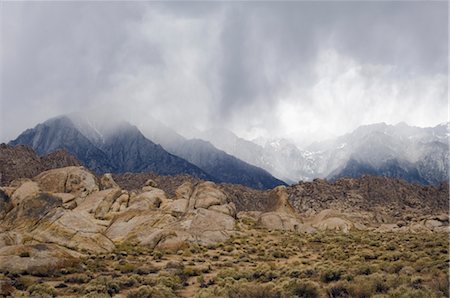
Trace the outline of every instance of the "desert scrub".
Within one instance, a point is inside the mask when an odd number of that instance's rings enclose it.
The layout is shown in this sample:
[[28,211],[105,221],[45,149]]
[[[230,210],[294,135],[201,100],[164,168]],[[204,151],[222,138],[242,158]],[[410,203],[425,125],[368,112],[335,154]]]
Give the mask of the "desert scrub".
[[114,280],[109,276],[100,276],[95,279],[91,280],[87,285],[85,289],[86,293],[90,293],[107,294],[111,295],[116,294],[120,291],[120,287],[118,282]]
[[146,286],[142,286],[137,289],[132,290],[128,293],[127,298],[167,298],[176,297],[175,293],[169,288],[162,285],[159,285],[154,287]]
[[43,297],[41,298],[48,297],[54,297],[56,293],[55,289],[49,285],[44,283],[39,283],[31,286],[27,289],[27,291],[30,295],[32,297]]
[[328,269],[321,273],[320,277],[321,281],[327,283],[340,280],[342,273],[342,271],[337,269]]
[[379,274],[374,274],[369,276],[359,276],[355,277],[354,281],[351,282],[348,287],[349,293],[351,297],[371,297],[376,294],[380,294],[387,293],[390,287],[383,276]]
[[120,271],[123,274],[131,273],[135,271],[136,270],[136,266],[133,264],[130,263],[126,263],[122,265],[118,265],[116,268],[116,270]]
[[[133,272],[139,275],[149,275],[147,274],[157,273],[160,269],[154,265],[150,264],[145,264],[147,265],[144,265],[134,269]],[[167,266],[166,267],[167,269]]]
[[314,298],[319,297],[319,288],[317,284],[311,281],[303,280],[294,280],[286,284],[284,287],[284,295],[282,296],[293,297]]
[[88,283],[91,279],[92,277],[86,274],[80,273],[81,274],[76,274],[69,276],[64,279],[64,282],[69,283],[78,283],[76,284]]
[[22,258],[26,258],[30,257],[30,253],[27,251],[23,252],[22,252],[18,255]]
[[270,298],[278,298],[282,296],[280,290],[276,289],[275,285],[271,283],[263,285],[258,285],[247,283],[236,283],[228,288],[226,291],[228,297],[245,298],[259,297]]
[[163,259],[165,252],[161,250],[154,250],[152,254],[153,258],[155,261],[159,261]]

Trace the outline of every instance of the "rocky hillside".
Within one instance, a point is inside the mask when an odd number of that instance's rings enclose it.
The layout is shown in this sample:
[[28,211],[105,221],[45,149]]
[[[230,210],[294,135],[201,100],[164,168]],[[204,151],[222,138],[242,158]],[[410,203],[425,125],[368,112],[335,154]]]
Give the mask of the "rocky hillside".
[[[449,193],[448,184],[444,183],[438,186],[412,184],[396,178],[369,176],[364,176],[360,178],[342,178],[335,181],[329,181],[321,179],[317,179],[311,182],[302,182],[286,188],[290,202],[301,216],[311,216],[316,215],[325,210],[331,209],[337,211],[369,216],[365,221],[378,224],[385,222],[395,223],[410,218],[418,218],[432,214],[447,213],[449,206],[448,201]],[[235,204],[237,211],[251,211],[266,212],[272,210],[276,203],[270,195],[270,191],[258,190],[239,185],[221,183],[216,186],[227,193],[231,201]],[[152,179],[167,193],[171,196],[175,194],[176,188],[186,181],[197,183],[202,181],[186,175],[171,176],[160,176],[149,173],[127,173],[122,175],[114,175],[114,178],[121,187],[130,191],[140,189],[148,179]]]
[[0,144],[0,186],[5,186],[15,179],[20,178],[31,178],[45,170],[69,166],[79,166],[80,162],[76,158],[69,154],[64,150],[58,150],[40,157],[30,147],[22,145],[15,146],[11,146],[4,144]]
[[302,182],[288,187],[289,199],[296,210],[302,214],[314,214],[326,209],[332,209],[350,213],[357,213],[362,212],[370,214],[372,221],[377,223],[390,222],[397,220],[406,220],[432,214],[447,212],[449,207],[449,183],[443,183],[438,186],[427,186],[412,184],[400,179],[375,176],[364,176],[360,178],[342,178],[332,182],[316,178],[313,182]]

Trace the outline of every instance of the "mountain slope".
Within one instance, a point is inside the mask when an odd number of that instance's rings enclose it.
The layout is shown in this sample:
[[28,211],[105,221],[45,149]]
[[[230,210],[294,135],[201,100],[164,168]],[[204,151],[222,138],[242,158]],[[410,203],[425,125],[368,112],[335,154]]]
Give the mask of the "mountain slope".
[[76,129],[71,120],[67,117],[57,117],[48,120],[31,129],[27,129],[14,140],[9,143],[11,145],[17,145],[21,144],[30,146],[35,150],[38,155],[42,155],[50,153],[56,150],[63,149],[73,155],[87,167],[96,172],[109,172],[114,171],[114,166],[103,151],[98,148],[87,138]]
[[216,147],[249,163],[264,169],[276,177],[288,182],[305,180],[309,181],[315,178],[326,178],[334,180],[340,177],[359,177],[363,175],[374,175],[401,178],[411,182],[426,184],[438,184],[449,179],[448,165],[449,151],[447,124],[442,124],[435,127],[422,128],[400,123],[396,125],[388,125],[383,123],[361,126],[350,133],[330,140],[315,143],[303,149],[297,148],[291,141],[283,139],[265,140],[259,139],[257,144],[243,139],[224,129],[215,129],[204,132],[201,136],[212,143]]
[[123,123],[112,129],[103,131],[105,135],[100,139],[91,138],[98,133],[92,126],[89,134],[89,123],[85,123],[83,133],[77,128],[72,120],[67,115],[48,120],[32,129],[28,129],[16,139],[10,142],[11,145],[23,144],[31,146],[39,155],[46,154],[58,149],[64,149],[75,156],[89,168],[99,173],[110,172],[116,173],[150,171],[160,174],[169,175],[181,173],[189,174],[204,179],[215,180],[210,175],[183,159],[166,152],[162,147],[155,144],[143,136],[136,127]]
[[245,162],[215,147],[211,143],[198,139],[194,139],[188,140],[183,137],[161,123],[154,121],[151,126],[143,130],[149,138],[162,145],[166,150],[191,162],[209,174],[215,177],[218,181],[243,185],[258,189],[268,189],[280,185],[286,185],[283,181],[275,178],[268,172],[260,168]]
[[431,128],[422,128],[410,126],[403,123],[395,125],[388,125],[383,123],[358,127],[354,132],[338,138],[329,143],[315,144],[317,150],[321,151],[325,157],[321,160],[323,168],[322,177],[333,179],[346,176],[353,177],[359,177],[365,174],[402,178],[410,182],[416,182],[424,184],[437,184],[448,179],[449,175],[448,171],[449,145],[446,125],[441,125]]

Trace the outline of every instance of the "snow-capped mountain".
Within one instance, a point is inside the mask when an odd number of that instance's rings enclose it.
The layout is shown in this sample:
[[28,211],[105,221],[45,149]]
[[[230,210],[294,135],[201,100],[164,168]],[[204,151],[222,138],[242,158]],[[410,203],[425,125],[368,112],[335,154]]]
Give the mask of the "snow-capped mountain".
[[287,182],[292,182],[302,180],[311,180],[315,178],[324,178],[333,179],[344,176],[358,177],[365,174],[397,177],[413,182],[436,184],[448,179],[448,160],[449,156],[448,131],[447,122],[434,127],[420,128],[401,123],[394,125],[388,125],[384,122],[360,127],[348,134],[326,141],[314,143],[304,149],[297,148],[293,142],[284,139],[272,140],[267,140],[260,138],[253,142],[238,137],[229,131],[216,129],[204,132],[202,137],[221,149],[245,161],[260,167],[270,172],[274,176]]

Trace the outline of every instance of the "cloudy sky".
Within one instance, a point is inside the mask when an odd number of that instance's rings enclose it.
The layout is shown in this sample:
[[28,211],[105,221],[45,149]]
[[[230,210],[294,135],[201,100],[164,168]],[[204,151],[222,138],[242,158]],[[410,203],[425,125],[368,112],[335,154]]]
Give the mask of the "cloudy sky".
[[193,128],[225,127],[244,137],[287,137],[299,142],[320,139],[348,132],[360,125],[378,122],[397,123],[402,121],[419,126],[433,126],[448,119],[447,85],[448,53],[448,2],[288,2],[282,3],[260,2],[197,2],[193,3],[119,2],[1,2],[1,65],[0,142],[9,141],[25,129],[56,115],[88,109],[100,109],[125,118],[138,126],[151,116],[181,131]]

